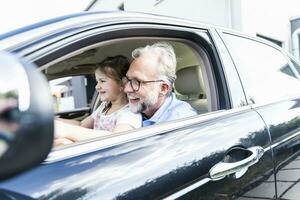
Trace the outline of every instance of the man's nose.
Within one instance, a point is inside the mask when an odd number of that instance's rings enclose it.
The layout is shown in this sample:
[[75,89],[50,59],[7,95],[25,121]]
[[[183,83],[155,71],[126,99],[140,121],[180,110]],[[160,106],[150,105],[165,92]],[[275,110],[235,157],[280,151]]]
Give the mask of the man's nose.
[[124,92],[127,93],[133,92],[133,91],[130,85],[129,81],[125,83],[124,84]]

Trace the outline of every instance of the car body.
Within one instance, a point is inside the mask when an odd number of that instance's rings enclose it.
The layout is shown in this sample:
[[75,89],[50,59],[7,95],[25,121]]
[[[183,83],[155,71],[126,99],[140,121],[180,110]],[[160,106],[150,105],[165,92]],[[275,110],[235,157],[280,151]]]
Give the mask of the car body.
[[[115,12],[88,12],[67,16],[43,22],[0,36],[0,49],[16,54],[37,65],[39,71],[43,72],[49,81],[68,76],[82,75],[87,76],[93,74],[93,63],[99,62],[107,56],[121,54],[130,58],[132,49],[159,41],[167,41],[174,47],[177,57],[177,79],[174,86],[174,91],[180,99],[188,102],[197,109],[199,115],[82,142],[52,150],[45,161],[38,166],[13,178],[0,182],[0,194],[7,197],[15,195],[15,199],[108,199],[245,199],[270,199],[281,198],[293,183],[288,183],[286,190],[278,189],[282,183],[278,176],[278,171],[299,156],[300,142],[300,71],[298,61],[280,48],[264,40],[221,28],[181,19],[137,13]],[[83,118],[92,112],[99,104],[96,93],[90,98],[89,107],[56,113],[62,117],[69,118]]]

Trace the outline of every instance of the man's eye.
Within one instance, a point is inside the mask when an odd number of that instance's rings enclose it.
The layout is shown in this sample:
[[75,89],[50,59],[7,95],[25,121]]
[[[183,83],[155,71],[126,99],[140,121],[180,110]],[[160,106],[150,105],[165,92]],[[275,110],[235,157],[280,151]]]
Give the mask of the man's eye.
[[140,81],[136,79],[134,79],[131,81],[135,84],[138,84]]

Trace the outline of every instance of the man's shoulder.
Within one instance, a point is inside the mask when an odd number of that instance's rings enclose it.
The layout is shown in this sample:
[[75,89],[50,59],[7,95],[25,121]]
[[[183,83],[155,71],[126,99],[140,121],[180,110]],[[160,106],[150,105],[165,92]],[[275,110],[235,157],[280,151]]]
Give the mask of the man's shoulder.
[[175,113],[181,118],[189,116],[192,116],[197,114],[196,110],[192,108],[192,106],[188,103],[184,101],[180,100],[176,98],[175,94],[172,94],[172,100],[169,106],[168,111],[173,114],[174,113]]
[[170,107],[180,107],[185,108],[189,107],[192,108],[189,103],[188,103],[177,98],[175,94],[173,92],[171,97],[172,99],[170,105]]

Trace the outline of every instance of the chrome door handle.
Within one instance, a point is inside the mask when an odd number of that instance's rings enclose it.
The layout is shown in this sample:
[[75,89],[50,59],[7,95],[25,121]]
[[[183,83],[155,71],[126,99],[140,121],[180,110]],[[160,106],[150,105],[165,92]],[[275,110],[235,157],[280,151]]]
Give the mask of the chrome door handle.
[[235,162],[227,163],[229,162],[220,162],[213,166],[209,172],[209,176],[211,180],[215,181],[224,178],[229,175],[235,177],[233,178],[238,178],[244,175],[250,166],[255,164],[256,163],[257,163],[264,153],[264,149],[262,147],[258,146],[254,146],[243,150],[250,151],[250,156],[242,160]]

